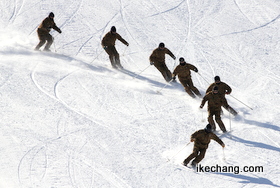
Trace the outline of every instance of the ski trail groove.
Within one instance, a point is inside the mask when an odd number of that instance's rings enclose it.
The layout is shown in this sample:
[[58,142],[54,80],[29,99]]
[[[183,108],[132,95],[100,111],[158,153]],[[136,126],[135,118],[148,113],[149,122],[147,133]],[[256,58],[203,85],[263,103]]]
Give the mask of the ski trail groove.
[[228,33],[216,36],[210,37],[212,38],[216,38],[223,37],[231,35],[235,35],[243,33],[251,32],[265,27],[275,22],[280,18],[280,14],[275,18],[271,20],[271,21],[257,27],[251,29],[239,31]]
[[119,10],[121,18],[125,26],[126,30],[126,32],[128,32],[130,36],[131,36],[138,46],[141,46],[140,42],[139,44],[138,42],[132,33],[131,31],[130,33],[129,25],[126,20],[124,14],[124,12],[125,8],[129,6],[130,5],[128,5],[124,7],[123,8],[122,0],[119,0],[120,4],[120,12]]
[[71,107],[61,99],[59,97],[57,94],[57,90],[59,83],[60,83],[75,72],[79,70],[79,69],[76,70],[68,74],[58,81],[55,85],[54,89],[56,94],[53,96],[46,92],[37,82],[35,78],[36,68],[39,64],[38,62],[35,67],[31,73],[30,76],[33,82],[38,89],[45,94],[51,98],[59,102],[64,105],[64,106],[70,110],[95,123],[98,125],[100,125],[106,127],[110,130],[114,132],[114,130],[110,127],[104,124],[92,119],[92,118],[87,115],[83,113],[78,111]]
[[20,3],[17,3],[17,0],[14,0],[14,4],[16,4],[14,6],[13,13],[10,19],[9,20],[8,26],[9,25],[13,24],[13,23],[19,14],[19,13],[21,10],[23,6],[23,2],[25,1],[21,0],[21,3],[19,9],[18,8],[18,4]]
[[242,14],[245,18],[246,16],[246,20],[247,19],[252,23],[257,26],[257,24],[250,19],[242,10],[238,4],[236,0],[234,0],[234,3],[239,10]]
[[73,10],[69,7],[75,7],[74,9],[75,9],[72,13],[70,17],[66,20],[65,20],[63,24],[62,23],[60,27],[62,28],[75,17],[77,13],[80,9],[83,2],[83,0],[77,0],[79,1],[75,1],[73,2],[78,2],[80,3],[76,6],[75,6],[72,4],[69,6],[67,6],[71,9],[69,10]]

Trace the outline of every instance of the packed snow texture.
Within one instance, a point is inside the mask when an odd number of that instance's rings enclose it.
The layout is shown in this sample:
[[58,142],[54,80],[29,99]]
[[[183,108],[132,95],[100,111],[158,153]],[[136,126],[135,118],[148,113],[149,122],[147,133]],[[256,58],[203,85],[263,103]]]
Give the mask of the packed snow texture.
[[[280,107],[280,77],[279,54],[280,0],[194,0],[174,0],[170,1],[150,0],[135,1],[127,0],[69,0],[65,1],[51,0],[1,0],[0,5],[0,57],[0,84],[1,106],[0,147],[1,151],[0,174],[0,187],[18,188],[43,187],[49,188],[90,187],[167,187],[260,187],[280,187],[279,157]],[[178,58],[183,57],[198,68],[198,73],[192,72],[193,83],[203,95],[215,76],[219,75],[222,81],[230,85],[233,91],[227,98],[229,104],[238,111],[238,116],[234,117],[224,110],[223,121],[229,133],[224,135],[218,128],[217,134],[226,144],[224,149],[213,140],[210,144],[205,157],[200,164],[204,166],[263,166],[263,172],[198,172],[182,167],[181,163],[192,151],[193,143],[188,144],[192,133],[205,127],[207,123],[207,104],[203,109],[199,109],[201,98],[191,99],[180,84],[167,84],[154,66],[150,66],[149,56],[161,41],[173,52],[177,59],[166,56],[166,64],[172,72],[178,64]],[[114,24],[118,33],[130,43],[129,48],[117,41],[116,47],[119,52],[124,71],[112,70],[107,53],[101,47],[101,40]],[[38,52],[33,50],[39,41],[36,32],[38,25],[52,11],[55,15],[55,22],[63,33],[51,32],[55,40],[51,48],[54,53]]]

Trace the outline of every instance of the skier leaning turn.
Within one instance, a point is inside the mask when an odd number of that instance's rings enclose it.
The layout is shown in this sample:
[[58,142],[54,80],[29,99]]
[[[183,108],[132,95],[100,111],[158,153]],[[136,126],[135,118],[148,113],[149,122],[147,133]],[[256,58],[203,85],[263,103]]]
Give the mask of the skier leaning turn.
[[172,52],[168,49],[166,48],[164,43],[160,43],[158,47],[154,50],[153,51],[149,58],[150,62],[150,64],[155,66],[161,73],[165,80],[168,82],[172,80],[172,75],[170,71],[166,65],[165,60],[165,54],[171,55],[170,56],[175,60],[176,58]]
[[174,81],[176,79],[176,75],[178,75],[178,78],[181,83],[184,87],[186,92],[192,97],[195,98],[195,94],[200,97],[201,95],[199,91],[193,84],[191,77],[191,70],[197,72],[198,72],[198,70],[195,66],[185,62],[184,58],[182,57],[178,59],[180,63],[174,70],[172,76],[172,77]]
[[230,105],[229,106],[225,97],[226,93],[228,96],[232,91],[231,87],[227,84],[223,82],[222,83],[219,76],[215,76],[214,79],[215,82],[210,85],[206,91],[206,93],[213,90],[212,89],[216,86],[218,86],[218,94],[225,99],[225,103],[223,105],[224,108],[228,111],[235,116],[237,115],[237,113]]
[[43,46],[47,40],[47,43],[44,49],[44,51],[50,51],[50,49],[49,49],[53,42],[53,37],[48,33],[52,30],[50,29],[53,29],[60,33],[62,32],[56,25],[54,21],[54,14],[52,11],[47,18],[45,18],[39,26],[37,30],[37,33],[40,41],[38,45],[35,48],[35,50],[39,50],[41,46]]
[[129,46],[129,43],[120,36],[116,31],[116,27],[114,26],[112,26],[110,32],[107,33],[103,38],[101,44],[103,48],[109,56],[110,61],[113,68],[119,68],[123,69],[123,67],[120,62],[119,54],[115,47],[115,43],[117,39],[121,41],[121,42],[127,46]]
[[194,167],[204,158],[206,151],[211,140],[212,139],[219,143],[222,147],[225,147],[225,145],[221,139],[215,134],[212,132],[210,123],[205,128],[197,131],[191,135],[191,142],[194,142],[193,152],[184,160],[183,164],[186,166],[187,166],[189,162],[193,159],[194,159],[191,164]]

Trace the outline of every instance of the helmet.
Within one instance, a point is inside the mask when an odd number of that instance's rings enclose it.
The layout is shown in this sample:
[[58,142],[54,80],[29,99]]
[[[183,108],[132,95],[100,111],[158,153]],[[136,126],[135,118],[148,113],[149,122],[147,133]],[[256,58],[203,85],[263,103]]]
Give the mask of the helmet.
[[116,27],[114,26],[111,27],[111,32],[116,32]]
[[53,18],[54,17],[54,13],[52,12],[51,12],[48,14],[50,15],[48,16]]
[[165,46],[165,44],[161,42],[159,45],[160,48],[164,48]]
[[213,89],[213,91],[218,91],[218,86],[214,86]]
[[219,76],[215,76],[214,79],[216,81],[220,81],[220,77]]
[[204,130],[209,133],[212,132],[212,126],[209,124],[208,123]]

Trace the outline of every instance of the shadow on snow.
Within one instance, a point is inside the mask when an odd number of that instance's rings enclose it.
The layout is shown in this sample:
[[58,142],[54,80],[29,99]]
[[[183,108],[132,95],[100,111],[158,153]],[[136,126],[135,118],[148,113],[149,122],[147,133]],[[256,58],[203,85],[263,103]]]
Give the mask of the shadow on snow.
[[225,173],[215,173],[217,174],[227,176],[234,178],[241,179],[240,183],[248,184],[249,183],[259,184],[268,185],[276,187],[280,187],[280,186],[275,184],[268,179],[267,178],[259,177],[252,177],[244,175],[237,174]]

